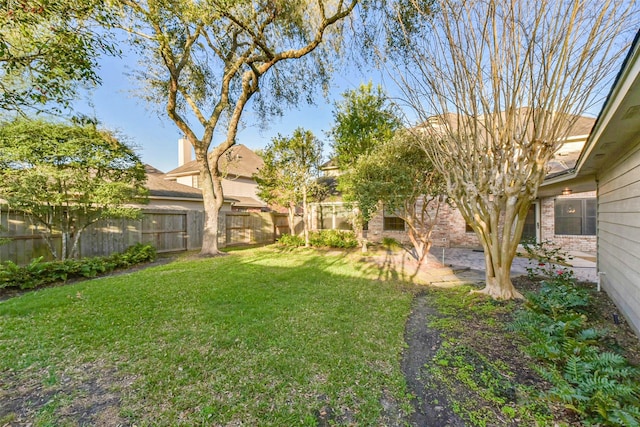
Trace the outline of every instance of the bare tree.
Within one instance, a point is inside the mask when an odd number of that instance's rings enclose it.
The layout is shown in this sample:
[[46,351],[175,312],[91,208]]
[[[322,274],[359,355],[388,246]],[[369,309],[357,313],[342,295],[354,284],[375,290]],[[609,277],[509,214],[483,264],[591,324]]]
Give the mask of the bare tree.
[[[186,0],[149,0],[145,1],[116,0],[130,20],[121,25],[134,36],[135,42],[148,57],[143,66],[141,75],[146,84],[145,96],[152,102],[164,105],[166,112],[194,148],[200,172],[205,210],[202,256],[219,254],[217,239],[218,213],[223,203],[223,191],[217,163],[223,154],[234,144],[243,111],[254,95],[258,112],[264,116],[281,111],[283,103],[294,104],[317,84],[326,84],[332,60],[340,46],[342,25],[359,0],[281,0],[216,0],[197,2]],[[211,149],[214,136],[222,140]]]
[[486,265],[486,286],[482,292],[502,300],[521,296],[510,280],[510,269],[522,232],[527,212],[545,175],[547,163],[562,143],[579,117],[597,102],[625,50],[625,30],[637,28],[635,2],[563,0],[541,0],[534,2],[523,0],[437,0],[422,11],[419,1],[411,0],[414,16],[425,13],[424,26],[404,33],[410,40],[396,70],[397,80],[413,110],[425,123],[419,128],[430,135],[423,146],[445,178],[449,194],[470,226],[474,229],[484,249]]

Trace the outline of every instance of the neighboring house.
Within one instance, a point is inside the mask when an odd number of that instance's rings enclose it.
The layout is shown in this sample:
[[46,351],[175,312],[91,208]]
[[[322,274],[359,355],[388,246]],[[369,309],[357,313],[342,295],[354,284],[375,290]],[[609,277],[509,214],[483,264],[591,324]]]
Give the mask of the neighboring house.
[[[225,202],[222,208],[223,211],[260,211],[266,209],[266,204],[260,200],[257,194],[257,184],[253,176],[263,165],[262,159],[255,153],[243,145],[233,145],[221,158],[218,166],[220,171],[223,175],[222,184]],[[179,139],[179,167],[165,174],[165,179],[194,188],[201,188],[200,180],[199,167],[196,161],[191,159],[191,146],[183,139]]]
[[[539,242],[550,241],[562,246],[566,251],[596,252],[595,220],[595,192],[587,188],[588,192],[566,191],[561,195],[552,194],[542,195],[533,202],[526,220],[523,238],[534,239]],[[460,247],[481,247],[479,240],[457,209],[445,205],[439,213],[438,222],[433,231],[432,238],[435,246]],[[588,117],[578,117],[563,145],[549,164],[548,178],[564,172],[574,166],[596,120]],[[312,204],[313,225],[314,229],[349,229],[351,212],[339,197],[334,197],[329,201]],[[367,238],[371,241],[379,241],[385,237],[391,237],[402,242],[408,242],[408,235],[403,221],[393,213],[382,208],[368,224]],[[327,161],[321,168],[327,180],[338,176],[336,164]],[[575,221],[579,215],[580,223]]]
[[539,191],[541,195],[552,197],[567,192],[578,193],[586,191],[597,191],[597,214],[595,220],[597,247],[597,264],[601,286],[616,304],[639,336],[640,334],[640,44],[638,31],[636,38],[604,104],[589,138],[572,168],[547,180]]
[[149,191],[149,203],[143,207],[146,209],[184,209],[204,211],[202,192],[197,188],[181,184],[175,181],[167,180],[165,174],[161,171],[149,165],[145,165],[147,176],[147,182],[146,186]]

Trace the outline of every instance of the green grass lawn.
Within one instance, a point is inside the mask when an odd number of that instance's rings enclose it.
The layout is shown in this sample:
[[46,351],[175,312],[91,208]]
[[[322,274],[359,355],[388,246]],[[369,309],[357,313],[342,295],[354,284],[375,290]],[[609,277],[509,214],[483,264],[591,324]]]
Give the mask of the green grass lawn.
[[380,425],[410,407],[399,361],[403,347],[403,326],[409,313],[412,296],[397,283],[376,281],[376,271],[342,256],[302,250],[289,252],[271,247],[239,251],[216,259],[185,259],[134,273],[41,290],[0,303],[0,403],[0,424],[27,421],[39,425],[125,424],[148,425],[273,425],[277,426],[335,424]]

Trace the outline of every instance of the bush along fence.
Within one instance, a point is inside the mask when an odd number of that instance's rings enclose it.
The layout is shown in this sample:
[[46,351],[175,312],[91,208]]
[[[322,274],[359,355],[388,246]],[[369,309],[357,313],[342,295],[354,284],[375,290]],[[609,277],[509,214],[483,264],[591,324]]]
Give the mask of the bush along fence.
[[[142,218],[137,220],[114,219],[102,221],[92,225],[81,235],[79,254],[80,258],[102,256],[125,251],[129,247],[138,243],[153,245],[159,253],[195,250],[201,248],[204,217],[203,211],[187,210],[145,209]],[[35,259],[50,260],[51,255],[37,228],[20,212],[1,210],[0,218],[0,261],[11,261],[19,265],[26,265]],[[221,212],[219,223],[219,247],[238,245],[273,243],[282,231],[282,217],[286,220],[286,215],[270,213]]]
[[119,269],[130,267],[134,265],[155,260],[156,256],[156,249],[150,245],[136,244],[122,253],[115,253],[108,256],[78,259],[69,259],[62,261],[43,261],[42,257],[36,258],[26,265],[20,266],[10,261],[0,262],[0,288],[33,289],[54,282],[62,282],[75,278],[90,278]]

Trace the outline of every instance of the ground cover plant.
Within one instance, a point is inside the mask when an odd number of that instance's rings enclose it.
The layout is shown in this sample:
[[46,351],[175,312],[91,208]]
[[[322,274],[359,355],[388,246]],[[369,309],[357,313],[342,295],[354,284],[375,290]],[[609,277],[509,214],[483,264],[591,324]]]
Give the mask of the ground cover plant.
[[65,281],[76,278],[90,278],[113,271],[117,269],[128,268],[134,265],[155,260],[157,254],[155,248],[150,245],[137,244],[128,248],[122,253],[115,253],[108,256],[50,261],[43,261],[43,257],[33,259],[29,264],[21,266],[9,261],[0,262],[0,289],[11,288],[23,290],[35,288],[52,283]]
[[403,327],[413,296],[396,283],[373,280],[374,271],[341,256],[305,250],[293,251],[269,247],[240,251],[214,259],[188,258],[137,272],[35,291],[0,303],[0,425],[153,425],[402,425],[398,420],[411,410],[399,362],[403,346]]
[[544,407],[535,403],[529,396],[538,380],[517,346],[518,336],[506,330],[505,323],[517,306],[516,302],[496,301],[481,295],[469,293],[471,286],[460,286],[452,289],[429,289],[420,297],[426,305],[425,329],[433,345],[429,348],[420,373],[422,393],[426,414],[435,413],[435,418],[423,420],[438,425],[462,426],[523,425],[553,425],[553,415]]
[[536,372],[552,385],[551,389],[538,396],[548,404],[565,408],[578,414],[587,425],[626,426],[640,426],[640,370],[630,364],[623,354],[610,346],[606,339],[607,331],[592,327],[588,322],[588,310],[591,298],[590,291],[571,282],[566,271],[560,270],[557,274],[546,279],[538,292],[529,294],[525,309],[518,312],[512,328],[526,336],[529,342],[525,348],[526,353],[536,359]]
[[423,316],[419,332],[411,329],[411,318],[408,324],[407,337],[409,351],[422,342],[424,354],[419,372],[407,377],[411,391],[419,397],[418,411],[413,418],[413,425],[484,426],[578,426],[587,425],[638,426],[638,370],[633,364],[639,361],[640,343],[604,292],[596,293],[594,284],[575,284],[562,269],[557,282],[534,280],[524,276],[513,279],[519,289],[527,290],[528,302],[500,302],[468,292],[475,287],[467,285],[449,289],[430,288],[416,298],[412,317],[421,312]]

